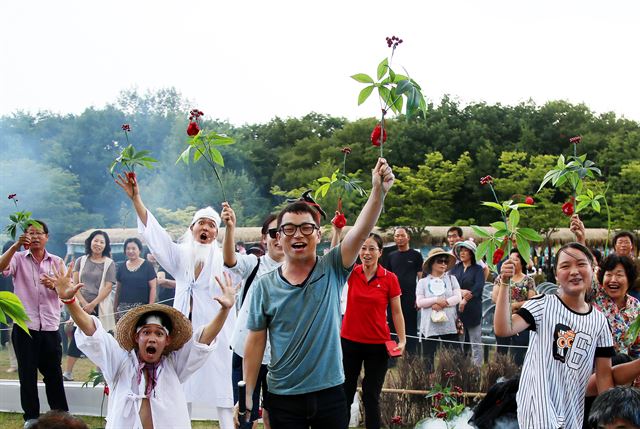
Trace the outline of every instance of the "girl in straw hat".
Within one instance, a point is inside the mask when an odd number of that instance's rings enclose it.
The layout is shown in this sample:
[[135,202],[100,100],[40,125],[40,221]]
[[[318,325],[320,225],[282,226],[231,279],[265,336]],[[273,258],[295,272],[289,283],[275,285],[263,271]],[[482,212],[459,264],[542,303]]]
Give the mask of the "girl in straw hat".
[[73,262],[68,269],[60,268],[62,272],[45,278],[53,285],[60,299],[65,304],[78,327],[75,336],[78,347],[94,362],[100,367],[111,390],[106,428],[191,428],[186,399],[181,385],[194,372],[204,364],[214,347],[212,343],[224,325],[227,315],[234,304],[236,289],[232,286],[230,277],[226,273],[223,281],[215,277],[224,294],[215,298],[222,308],[211,322],[192,332],[190,321],[178,310],[161,304],[150,304],[137,307],[131,310],[118,321],[115,338],[105,331],[98,318],[85,313],[76,298],[76,294],[83,284],[74,284],[71,277]]
[[[427,339],[425,347],[426,362],[428,370],[432,370],[435,353],[442,340],[449,341],[458,341],[458,335],[456,325],[457,312],[456,306],[461,300],[461,295],[459,283],[455,277],[447,273],[455,263],[455,257],[441,248],[435,248],[430,250],[422,268],[429,275],[419,280],[416,289],[416,305],[421,310],[419,335]],[[445,341],[444,346],[451,348],[459,344]]]

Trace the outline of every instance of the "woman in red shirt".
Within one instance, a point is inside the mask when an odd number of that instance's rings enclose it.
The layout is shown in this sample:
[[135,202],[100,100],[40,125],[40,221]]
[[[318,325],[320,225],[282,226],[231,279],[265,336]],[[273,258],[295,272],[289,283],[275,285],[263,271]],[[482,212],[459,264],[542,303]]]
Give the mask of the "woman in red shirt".
[[357,380],[364,363],[365,372],[362,384],[363,393],[362,397],[365,411],[365,428],[370,429],[381,428],[380,417],[379,399],[387,369],[388,355],[385,343],[390,340],[390,332],[387,320],[387,306],[391,306],[393,320],[398,333],[399,341],[396,351],[403,352],[406,342],[404,322],[400,301],[401,290],[396,275],[379,265],[379,260],[382,255],[383,240],[379,235],[372,233],[362,246],[359,253],[361,264],[356,264],[348,280],[347,305],[341,332],[341,338],[345,376],[345,393],[350,409],[357,386]]

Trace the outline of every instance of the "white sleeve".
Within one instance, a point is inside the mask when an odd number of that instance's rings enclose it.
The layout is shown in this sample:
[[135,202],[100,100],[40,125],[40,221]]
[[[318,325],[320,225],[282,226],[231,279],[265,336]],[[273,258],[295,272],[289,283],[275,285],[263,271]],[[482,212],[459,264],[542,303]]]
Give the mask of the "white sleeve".
[[89,336],[85,335],[81,329],[76,329],[75,334],[76,345],[94,364],[100,368],[108,384],[113,385],[115,375],[122,362],[127,359],[129,353],[120,346],[113,336],[106,332],[98,318],[94,316],[92,316],[96,330],[93,335]]
[[210,345],[198,342],[199,339],[205,327],[201,325],[194,333],[191,339],[180,349],[169,354],[168,358],[172,363],[180,382],[183,383],[195,372],[203,366],[209,357],[211,352],[216,348],[216,339],[214,339]]
[[244,280],[246,280],[258,262],[258,260],[256,256],[252,254],[247,255],[245,254],[236,253],[236,265],[232,267],[225,267],[228,271],[241,278]]
[[178,278],[180,263],[180,254],[178,244],[175,243],[167,232],[158,222],[151,212],[147,210],[147,225],[145,226],[138,217],[138,232],[142,234],[151,251],[154,255],[160,265],[175,278]]

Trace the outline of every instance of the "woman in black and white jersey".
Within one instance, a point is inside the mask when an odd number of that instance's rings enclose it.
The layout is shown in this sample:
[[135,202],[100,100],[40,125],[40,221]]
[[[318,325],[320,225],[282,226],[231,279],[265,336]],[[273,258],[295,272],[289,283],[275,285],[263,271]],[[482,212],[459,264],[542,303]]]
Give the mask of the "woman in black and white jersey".
[[518,410],[518,421],[521,428],[548,429],[552,428],[577,429],[582,427],[584,408],[584,398],[588,380],[595,362],[598,392],[601,392],[613,386],[611,367],[611,357],[614,353],[612,336],[605,316],[585,301],[585,293],[591,286],[593,278],[593,255],[586,247],[578,243],[570,243],[561,247],[556,256],[556,276],[559,287],[558,295],[538,295],[527,301],[515,314],[511,314],[508,293],[508,281],[514,274],[514,265],[509,260],[502,265],[501,278],[494,319],[494,328],[497,336],[512,336],[528,328],[531,332],[530,343],[524,362],[517,396]]

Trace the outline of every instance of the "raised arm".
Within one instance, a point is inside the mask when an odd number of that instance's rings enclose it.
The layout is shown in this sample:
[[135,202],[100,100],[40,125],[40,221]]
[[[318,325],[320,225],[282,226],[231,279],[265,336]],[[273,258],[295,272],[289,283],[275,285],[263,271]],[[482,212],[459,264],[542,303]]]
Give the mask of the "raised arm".
[[230,310],[234,306],[237,289],[232,284],[230,274],[224,271],[224,283],[217,275],[215,278],[222,291],[222,295],[214,298],[221,306],[221,307],[212,321],[207,325],[205,327],[199,339],[199,342],[208,345],[214,340],[223,327]]
[[138,217],[145,226],[147,225],[147,209],[144,204],[140,196],[139,189],[137,183],[137,178],[130,177],[120,174],[119,174],[115,180],[116,184],[124,190],[126,194],[131,200],[136,211]]
[[[332,222],[331,227],[331,237],[330,248],[334,248],[335,247],[340,243],[340,239],[343,227],[339,228],[334,224]],[[337,210],[336,212],[336,216],[338,214]]]
[[354,225],[345,236],[342,242],[341,247],[342,262],[344,267],[350,267],[355,262],[360,248],[375,225],[380,215],[385,197],[392,185],[395,179],[391,168],[387,163],[386,159],[382,158],[378,158],[377,164],[372,171],[372,188],[367,201],[357,218]]
[[93,320],[89,314],[84,311],[79,302],[75,297],[77,292],[83,285],[82,283],[74,284],[72,277],[73,266],[74,262],[72,261],[69,267],[65,268],[63,264],[59,267],[57,271],[51,275],[45,275],[44,279],[53,283],[55,290],[59,297],[66,306],[72,318],[80,330],[87,336],[92,336],[96,330]]
[[511,313],[511,307],[509,303],[509,290],[508,279],[512,277],[514,273],[514,263],[508,260],[502,264],[501,273],[502,282],[497,287],[499,288],[495,310],[494,319],[494,327],[495,335],[501,337],[507,337],[512,336],[521,332],[530,326],[520,315]]
[[29,245],[31,240],[27,234],[22,234],[16,242],[11,245],[9,249],[0,256],[0,273],[8,268],[11,260],[16,252],[19,250],[22,245]]
[[224,265],[230,268],[236,266],[237,260],[235,249],[235,236],[236,218],[235,213],[227,202],[223,202],[222,207],[221,218],[226,227],[222,245]]
[[577,242],[586,246],[586,237],[585,228],[583,223],[580,219],[578,214],[574,214],[571,218],[570,227],[570,231],[574,233]]

